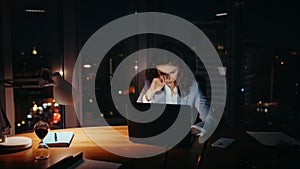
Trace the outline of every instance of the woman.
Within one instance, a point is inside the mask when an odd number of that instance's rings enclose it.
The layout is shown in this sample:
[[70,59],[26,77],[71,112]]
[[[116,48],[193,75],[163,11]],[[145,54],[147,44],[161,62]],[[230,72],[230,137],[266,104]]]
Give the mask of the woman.
[[[205,96],[198,86],[197,81],[194,80],[192,73],[188,71],[188,67],[182,60],[177,57],[172,57],[164,55],[162,56],[154,56],[150,59],[153,65],[157,69],[151,69],[146,71],[146,80],[144,86],[139,95],[138,102],[149,103],[177,104],[191,105],[193,111],[194,107],[198,111],[201,121],[195,125],[193,125],[191,130],[193,134],[198,134],[203,135],[205,131],[203,128],[206,118],[209,112],[209,105]],[[181,54],[176,50],[172,49],[172,52],[178,56]]]

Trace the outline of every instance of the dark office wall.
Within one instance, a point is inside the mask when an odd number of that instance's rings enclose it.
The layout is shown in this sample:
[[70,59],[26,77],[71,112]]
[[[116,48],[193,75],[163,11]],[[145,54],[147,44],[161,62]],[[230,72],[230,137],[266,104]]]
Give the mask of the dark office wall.
[[[4,33],[2,28],[3,22],[2,24],[3,20],[3,14],[1,13],[0,22],[0,47],[1,45],[0,50],[0,79],[4,78],[4,68],[3,61],[4,63],[3,56],[3,47],[2,49],[3,43],[3,33]],[[2,82],[0,82],[0,97],[1,105],[4,105],[4,88],[2,88]],[[2,13],[3,10],[2,7],[2,2],[3,4],[2,0],[0,2],[0,8]]]

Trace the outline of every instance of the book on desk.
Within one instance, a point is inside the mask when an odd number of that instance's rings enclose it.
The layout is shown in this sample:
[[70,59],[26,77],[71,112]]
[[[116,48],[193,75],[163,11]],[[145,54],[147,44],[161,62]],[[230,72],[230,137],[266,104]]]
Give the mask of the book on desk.
[[74,136],[74,132],[72,131],[61,131],[57,132],[48,132],[48,133],[42,141],[50,147],[69,147],[71,143]]
[[83,158],[83,154],[84,153],[80,152],[74,155],[70,155],[65,157],[59,161],[55,163],[46,169],[86,169],[86,168],[91,169],[99,169],[97,168],[106,169],[118,169],[120,168],[122,164],[118,163],[102,161],[94,160],[87,159]]

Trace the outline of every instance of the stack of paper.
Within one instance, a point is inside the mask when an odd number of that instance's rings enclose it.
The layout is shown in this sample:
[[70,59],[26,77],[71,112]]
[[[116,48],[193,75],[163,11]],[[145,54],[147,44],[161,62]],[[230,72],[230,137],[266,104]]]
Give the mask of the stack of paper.
[[281,132],[262,132],[250,131],[245,132],[262,144],[268,146],[276,146],[284,144],[286,145],[295,146],[300,146],[300,142],[293,138]]

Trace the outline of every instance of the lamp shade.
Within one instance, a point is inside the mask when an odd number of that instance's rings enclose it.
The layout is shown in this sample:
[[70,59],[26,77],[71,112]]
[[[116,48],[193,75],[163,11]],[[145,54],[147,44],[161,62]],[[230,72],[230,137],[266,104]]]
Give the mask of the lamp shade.
[[69,105],[73,104],[73,100],[72,95],[73,88],[71,84],[69,82],[62,78],[61,74],[57,72],[52,75],[52,80],[54,81],[55,85],[54,87],[53,85],[53,96],[56,102],[62,105]]

